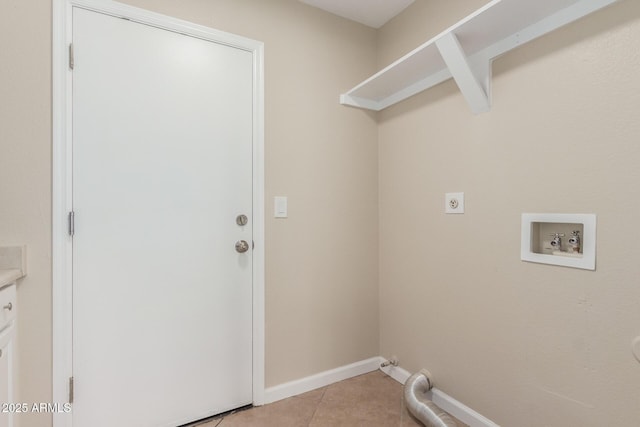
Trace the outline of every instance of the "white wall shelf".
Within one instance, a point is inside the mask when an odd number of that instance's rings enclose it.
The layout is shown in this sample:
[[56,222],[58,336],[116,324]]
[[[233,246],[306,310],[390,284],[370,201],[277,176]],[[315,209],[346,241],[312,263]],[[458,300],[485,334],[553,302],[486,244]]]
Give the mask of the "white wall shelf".
[[489,111],[491,103],[491,62],[497,57],[523,44],[583,17],[619,0],[494,0],[358,85],[340,97],[340,104],[379,111],[453,77],[472,110],[476,114]]

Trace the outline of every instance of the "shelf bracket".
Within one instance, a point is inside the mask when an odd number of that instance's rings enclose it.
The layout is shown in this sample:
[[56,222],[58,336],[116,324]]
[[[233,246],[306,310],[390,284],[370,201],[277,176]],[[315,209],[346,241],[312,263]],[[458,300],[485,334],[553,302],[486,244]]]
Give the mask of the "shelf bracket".
[[451,32],[445,34],[440,38],[436,42],[437,47],[453,77],[466,100],[475,114],[486,112],[490,110],[490,97],[489,99],[491,80],[491,60],[488,58],[475,58],[472,62],[467,57],[456,36]]

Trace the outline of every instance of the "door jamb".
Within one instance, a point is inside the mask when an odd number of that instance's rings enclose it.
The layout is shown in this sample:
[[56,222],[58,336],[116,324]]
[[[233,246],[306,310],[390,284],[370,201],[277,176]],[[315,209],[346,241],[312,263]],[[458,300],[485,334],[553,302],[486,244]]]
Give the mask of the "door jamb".
[[[264,202],[264,44],[257,41],[112,1],[102,0],[53,0],[52,76],[52,251],[53,375],[53,402],[63,403],[69,400],[69,379],[72,375],[72,240],[67,231],[67,213],[72,210],[72,153],[71,126],[72,122],[71,71],[68,65],[69,45],[72,39],[72,7],[80,7],[242,49],[252,53],[254,59],[253,112],[253,225],[254,241],[252,286],[253,290],[253,405],[264,404],[264,374],[265,346],[264,307],[265,303],[264,232],[265,217]],[[53,414],[53,427],[70,427],[72,423],[71,412]]]

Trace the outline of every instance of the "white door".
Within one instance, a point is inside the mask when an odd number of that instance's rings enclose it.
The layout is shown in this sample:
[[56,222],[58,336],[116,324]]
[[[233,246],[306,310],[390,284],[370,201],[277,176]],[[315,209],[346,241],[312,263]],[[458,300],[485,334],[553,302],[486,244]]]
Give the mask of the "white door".
[[[73,323],[74,427],[176,426],[252,403],[252,102],[253,56],[250,52],[96,12],[73,7],[74,68],[73,73],[73,207],[75,215],[75,234],[73,238]],[[250,249],[240,254],[234,245],[243,239]],[[237,215],[247,215],[247,225],[237,225]]]

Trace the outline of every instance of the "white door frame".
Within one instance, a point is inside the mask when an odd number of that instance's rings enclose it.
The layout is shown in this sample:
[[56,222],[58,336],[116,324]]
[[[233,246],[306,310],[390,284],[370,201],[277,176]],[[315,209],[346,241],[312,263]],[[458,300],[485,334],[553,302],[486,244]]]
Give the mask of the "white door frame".
[[[264,246],[264,86],[263,43],[188,22],[108,0],[53,0],[53,35],[52,58],[53,95],[52,176],[52,258],[53,275],[52,279],[53,347],[53,403],[67,403],[69,398],[69,379],[72,375],[72,241],[67,230],[67,213],[72,210],[72,113],[72,73],[69,67],[69,45],[72,39],[72,7],[79,7],[223,44],[251,52],[254,60],[253,112],[253,229],[255,246],[253,256],[253,404],[261,406],[264,402]],[[55,413],[53,417],[53,427],[70,427],[72,423],[71,413]]]

